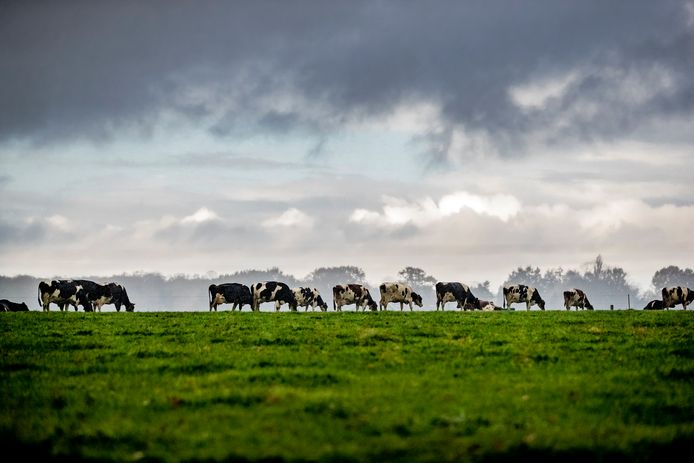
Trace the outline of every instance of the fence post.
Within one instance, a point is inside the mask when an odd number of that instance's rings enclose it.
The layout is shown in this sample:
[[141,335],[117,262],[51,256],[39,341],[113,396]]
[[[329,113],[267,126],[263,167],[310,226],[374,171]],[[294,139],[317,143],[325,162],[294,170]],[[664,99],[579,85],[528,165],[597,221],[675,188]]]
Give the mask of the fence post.
[[631,309],[630,304],[630,294],[626,295],[628,296],[628,307],[629,311]]
[[610,310],[614,310],[614,304],[610,304]]

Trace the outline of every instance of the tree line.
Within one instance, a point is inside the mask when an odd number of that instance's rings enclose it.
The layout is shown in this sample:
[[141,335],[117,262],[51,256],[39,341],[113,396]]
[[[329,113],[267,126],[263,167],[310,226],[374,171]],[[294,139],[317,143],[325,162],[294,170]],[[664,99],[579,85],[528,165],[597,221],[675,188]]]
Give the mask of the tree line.
[[[17,302],[25,302],[33,310],[38,310],[37,292],[38,284],[42,280],[79,278],[104,283],[112,281],[124,285],[137,310],[206,310],[208,306],[207,289],[210,284],[236,282],[248,285],[269,280],[284,282],[291,287],[302,286],[314,287],[318,289],[328,304],[332,306],[332,287],[337,284],[356,283],[368,286],[375,300],[379,298],[378,285],[368,281],[364,270],[357,266],[318,267],[303,278],[298,278],[275,267],[263,270],[252,269],[223,274],[187,275],[181,274],[167,277],[159,273],[140,272],[108,276],[69,276],[42,278],[25,275],[10,277],[0,275],[0,297]],[[667,286],[686,286],[694,289],[694,269],[668,266],[656,271],[652,279],[652,287],[643,293],[629,282],[627,273],[623,268],[606,265],[600,255],[582,271],[574,269],[552,268],[542,270],[538,267],[529,266],[515,268],[498,288],[492,288],[489,281],[471,283],[464,281],[478,298],[493,301],[501,306],[503,286],[509,284],[523,284],[536,287],[546,302],[548,308],[563,308],[563,291],[574,287],[583,289],[594,306],[601,309],[613,305],[617,310],[630,307],[640,309],[650,300],[660,298],[660,289]],[[438,279],[421,268],[409,266],[397,272],[397,281],[409,284],[414,291],[422,295],[425,308],[433,308],[435,304],[435,285]]]

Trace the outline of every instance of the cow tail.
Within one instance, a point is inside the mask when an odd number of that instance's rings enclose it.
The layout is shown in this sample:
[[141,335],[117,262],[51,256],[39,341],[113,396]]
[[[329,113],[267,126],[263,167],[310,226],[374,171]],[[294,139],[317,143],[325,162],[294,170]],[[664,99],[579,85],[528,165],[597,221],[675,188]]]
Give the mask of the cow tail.
[[38,302],[40,306],[44,306],[43,305],[41,298],[41,286],[39,283],[38,290]]

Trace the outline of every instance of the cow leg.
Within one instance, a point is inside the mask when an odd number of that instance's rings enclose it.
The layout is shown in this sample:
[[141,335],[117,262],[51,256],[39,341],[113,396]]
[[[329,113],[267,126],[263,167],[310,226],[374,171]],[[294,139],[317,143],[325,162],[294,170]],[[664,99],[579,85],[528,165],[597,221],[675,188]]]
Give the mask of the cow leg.
[[530,303],[529,301],[526,301],[526,311],[529,311]]
[[410,311],[413,311],[412,302],[410,302],[409,305]]

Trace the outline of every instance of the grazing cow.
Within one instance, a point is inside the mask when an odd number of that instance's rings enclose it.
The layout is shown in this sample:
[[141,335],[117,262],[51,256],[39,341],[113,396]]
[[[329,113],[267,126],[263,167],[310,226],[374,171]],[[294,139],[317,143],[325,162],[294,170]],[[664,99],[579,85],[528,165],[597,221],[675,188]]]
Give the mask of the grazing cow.
[[260,304],[264,302],[275,302],[276,311],[280,310],[281,305],[287,303],[291,311],[297,311],[297,303],[293,292],[285,283],[270,281],[262,283],[256,283],[251,286],[252,300],[252,309],[259,312]]
[[408,304],[411,312],[413,309],[412,304],[413,302],[420,307],[423,307],[422,297],[413,291],[409,285],[395,282],[388,282],[381,284],[379,288],[381,297],[380,299],[379,306],[380,310],[387,310],[387,305],[392,302],[399,302],[401,312],[403,309],[403,303]]
[[108,285],[104,285],[88,280],[75,280],[75,283],[82,286],[84,291],[86,292],[86,296],[88,301],[91,305],[92,310],[101,312],[101,309],[103,305],[111,303],[112,296],[111,289]]
[[436,305],[436,310],[445,310],[445,304],[448,302],[457,302],[457,306],[462,310],[467,310],[466,306],[472,303],[474,307],[477,303],[478,299],[474,296],[467,285],[457,282],[438,282],[435,286],[437,302]]
[[564,298],[564,303],[566,310],[570,310],[571,306],[576,307],[576,310],[580,309],[594,310],[594,308],[589,301],[584,291],[576,288],[571,289],[563,292]]
[[210,311],[217,311],[217,306],[226,303],[232,304],[232,312],[238,307],[240,312],[245,304],[249,305],[253,308],[253,300],[250,288],[245,285],[237,283],[225,283],[219,285],[211,284],[208,289]]
[[541,297],[538,290],[536,288],[523,285],[512,285],[508,286],[504,286],[503,290],[504,300],[504,308],[510,308],[511,304],[516,303],[526,303],[526,310],[529,310],[531,305],[538,305],[541,310],[545,310],[545,302]]
[[327,311],[328,306],[322,298],[318,290],[315,288],[298,287],[292,289],[298,307],[305,307],[306,312],[310,306],[313,312],[317,306],[323,311]]
[[673,307],[678,304],[682,304],[684,310],[686,310],[688,304],[694,302],[694,290],[686,287],[677,286],[675,287],[667,287],[662,289],[662,295],[663,307],[666,309]]
[[485,300],[475,299],[475,301],[465,303],[465,309],[478,310],[486,311],[503,310],[502,308],[495,305],[494,302]]
[[25,302],[20,303],[16,303],[5,299],[1,299],[0,302],[0,312],[16,312],[29,311],[28,307]]
[[662,300],[652,300],[642,309],[645,310],[662,310],[664,309],[663,302]]
[[369,290],[365,286],[358,284],[348,284],[346,285],[337,285],[333,287],[333,306],[335,311],[341,311],[342,306],[345,305],[355,304],[357,312],[361,306],[364,312],[367,306],[371,311],[377,311],[378,309],[377,305],[371,296]]
[[134,312],[135,304],[130,301],[125,287],[119,284],[113,282],[108,284],[111,292],[111,299],[110,303],[115,305],[116,310],[119,312],[122,304],[124,305],[126,312]]
[[50,304],[54,303],[58,305],[61,311],[66,310],[68,304],[73,306],[76,312],[78,309],[78,305],[82,305],[85,311],[92,311],[92,307],[87,297],[87,294],[82,285],[78,284],[71,280],[54,280],[49,283],[41,281],[38,286],[38,300],[44,311],[49,311]]

